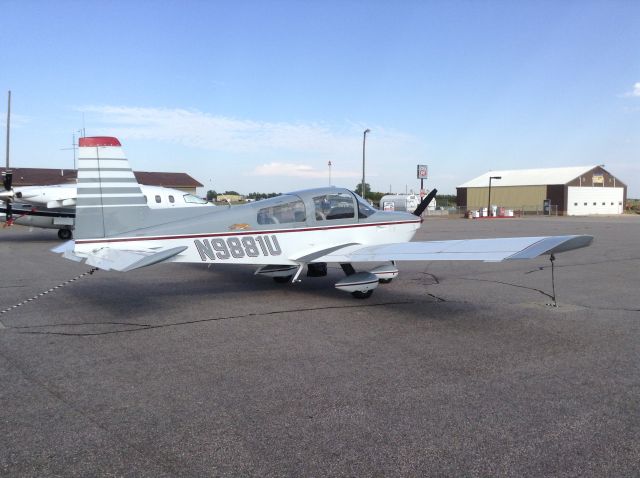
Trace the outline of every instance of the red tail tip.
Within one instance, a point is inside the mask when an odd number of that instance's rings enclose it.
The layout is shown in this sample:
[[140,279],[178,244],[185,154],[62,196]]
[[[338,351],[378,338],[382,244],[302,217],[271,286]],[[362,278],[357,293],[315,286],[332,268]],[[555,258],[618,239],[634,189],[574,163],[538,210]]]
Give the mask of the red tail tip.
[[79,146],[82,147],[110,146],[121,146],[121,145],[118,139],[114,137],[83,137],[79,139]]

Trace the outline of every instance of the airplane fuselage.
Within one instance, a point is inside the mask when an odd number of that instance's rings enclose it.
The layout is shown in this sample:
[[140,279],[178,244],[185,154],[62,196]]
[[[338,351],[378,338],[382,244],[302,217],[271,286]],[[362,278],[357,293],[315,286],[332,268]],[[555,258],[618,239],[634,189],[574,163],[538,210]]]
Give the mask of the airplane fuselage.
[[140,222],[134,230],[119,234],[115,237],[76,240],[75,250],[78,255],[105,247],[127,250],[133,248],[152,251],[158,248],[187,247],[184,251],[170,260],[177,262],[187,262],[225,264],[295,264],[311,262],[334,248],[343,247],[347,244],[373,245],[410,241],[421,224],[420,218],[409,213],[378,211],[370,207],[350,191],[338,188],[323,188],[297,192],[245,205],[225,208],[220,207],[188,218],[171,216],[172,211],[152,211],[149,227]]

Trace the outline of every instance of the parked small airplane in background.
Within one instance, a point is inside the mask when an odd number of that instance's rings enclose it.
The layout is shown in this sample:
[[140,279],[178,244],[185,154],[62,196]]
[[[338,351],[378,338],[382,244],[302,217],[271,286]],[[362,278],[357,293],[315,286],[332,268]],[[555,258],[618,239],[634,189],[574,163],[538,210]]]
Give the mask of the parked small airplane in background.
[[[106,270],[127,271],[164,262],[184,262],[210,264],[251,264],[259,266],[255,274],[273,277],[277,282],[296,282],[306,265],[308,277],[327,275],[327,263],[339,263],[347,276],[334,285],[358,298],[368,298],[380,282],[388,282],[398,275],[395,261],[472,260],[494,261],[528,259],[587,246],[592,242],[593,237],[580,235],[409,242],[421,225],[421,214],[435,195],[434,189],[413,213],[376,210],[360,197],[345,188],[329,187],[295,192],[245,205],[227,208],[194,208],[184,211],[150,209],[117,139],[110,137],[86,137],[80,139],[75,239],[53,250],[67,258]],[[351,263],[384,263],[367,271],[357,272]]]
[[[0,222],[4,222],[8,225],[16,224],[41,228],[47,228],[58,229],[58,238],[65,240],[71,239],[74,226],[75,210],[77,195],[77,184],[63,184],[59,185],[11,187],[12,176],[10,172],[4,174],[4,183],[5,191],[0,194],[0,200],[6,201],[6,207],[0,207]],[[149,207],[153,209],[193,207],[206,205],[214,206],[205,200],[194,195],[175,189],[155,186],[139,185]]]

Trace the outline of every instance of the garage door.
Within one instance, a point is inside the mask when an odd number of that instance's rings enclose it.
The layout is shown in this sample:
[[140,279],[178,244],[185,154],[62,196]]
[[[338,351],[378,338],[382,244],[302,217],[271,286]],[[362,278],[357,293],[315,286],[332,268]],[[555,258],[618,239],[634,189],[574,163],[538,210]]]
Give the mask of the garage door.
[[623,188],[593,187],[568,187],[567,215],[589,215],[604,214],[608,215],[617,214],[622,214],[623,210]]

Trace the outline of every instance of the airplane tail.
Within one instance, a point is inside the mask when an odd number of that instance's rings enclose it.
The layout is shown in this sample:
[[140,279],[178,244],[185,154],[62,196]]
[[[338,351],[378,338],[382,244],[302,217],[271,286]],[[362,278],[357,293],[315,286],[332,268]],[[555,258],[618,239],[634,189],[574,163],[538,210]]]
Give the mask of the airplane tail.
[[116,137],[85,137],[79,139],[79,158],[75,228],[74,235],[76,239],[85,239],[111,237],[134,229],[148,217],[150,209],[120,144]]

